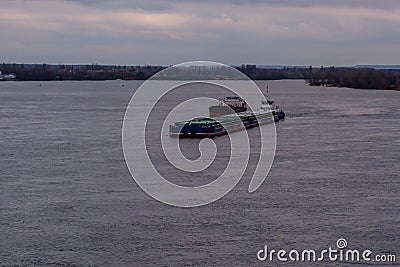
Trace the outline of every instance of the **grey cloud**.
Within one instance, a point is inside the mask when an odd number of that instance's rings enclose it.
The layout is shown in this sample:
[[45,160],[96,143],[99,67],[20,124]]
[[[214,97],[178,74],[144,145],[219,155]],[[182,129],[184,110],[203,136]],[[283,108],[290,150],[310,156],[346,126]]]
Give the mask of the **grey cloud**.
[[222,5],[220,4],[231,5],[246,6],[251,5],[266,6],[270,5],[275,6],[298,7],[310,7],[314,6],[335,7],[341,6],[342,7],[359,7],[364,8],[387,9],[400,8],[400,1],[396,0],[385,0],[381,1],[377,0],[266,0],[252,0],[248,1],[242,0],[195,0],[122,0],[116,0],[112,1],[108,0],[67,0],[74,2],[97,7],[128,8],[137,8],[145,10],[152,10],[161,11],[173,9],[173,6],[182,5],[193,3],[197,4],[216,5]]
[[[247,63],[270,64],[331,65],[335,64],[344,65],[371,63],[391,64],[400,62],[398,53],[400,38],[400,0],[377,1],[365,0],[338,0],[332,1],[292,0],[249,1],[225,0],[216,1],[206,0],[199,1],[191,0],[152,1],[136,0],[96,1],[92,0],[36,1],[25,1],[27,5],[17,5],[17,1],[4,1],[2,9],[7,10],[0,18],[2,42],[0,44],[1,60],[11,61],[65,63],[89,63],[93,62],[117,64],[172,64],[190,60],[209,60],[232,64]],[[399,8],[396,12],[392,12],[395,8]],[[342,13],[348,9],[347,15]]]
[[88,6],[108,9],[106,8],[121,9],[141,9],[147,11],[151,11],[155,12],[171,10],[172,6],[170,2],[161,0],[131,0],[133,1],[125,0],[112,0],[114,1],[106,0],[66,0],[68,1]]

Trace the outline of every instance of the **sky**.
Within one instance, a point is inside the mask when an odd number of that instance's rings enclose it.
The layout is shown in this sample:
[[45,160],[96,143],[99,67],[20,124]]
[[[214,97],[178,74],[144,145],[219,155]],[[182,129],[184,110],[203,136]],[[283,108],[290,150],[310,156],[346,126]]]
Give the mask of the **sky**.
[[109,64],[134,65],[138,64],[163,65],[170,65],[188,61],[207,60],[233,65],[245,63],[250,64],[275,65],[323,65],[350,66],[360,64],[400,64],[400,0],[394,0],[214,0],[52,0],[1,0],[0,5],[0,62],[70,64]]

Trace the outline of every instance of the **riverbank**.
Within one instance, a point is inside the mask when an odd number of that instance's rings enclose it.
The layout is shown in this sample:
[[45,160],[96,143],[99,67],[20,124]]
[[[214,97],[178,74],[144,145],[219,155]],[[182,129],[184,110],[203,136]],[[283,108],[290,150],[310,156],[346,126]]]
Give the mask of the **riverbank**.
[[[289,67],[277,66],[269,67],[243,64],[234,68],[243,73],[253,80],[306,80],[312,86],[341,87],[364,89],[395,90],[400,91],[400,69],[393,67],[393,69],[387,68],[380,69],[355,67],[316,67],[294,66]],[[99,65],[95,64],[87,65],[65,65],[31,64],[4,63],[0,65],[0,73],[8,75],[3,75],[5,80],[32,81],[56,81],[71,80],[78,81],[133,80],[146,80],[155,74],[166,68],[165,66],[131,66],[109,65]],[[192,75],[201,78],[204,70],[198,70],[183,78],[187,79]]]
[[369,69],[365,68],[361,69],[337,69],[332,67],[327,69],[322,68],[318,70],[314,70],[308,82],[310,86],[342,87],[350,88],[363,89],[388,90],[400,90],[400,70],[385,70]]
[[365,90],[385,90],[400,91],[400,85],[396,85],[388,88],[366,88],[358,87],[344,86],[340,84],[328,83],[322,83],[320,84],[316,83],[312,84],[308,83],[309,86],[320,86],[327,87],[344,88],[356,89]]

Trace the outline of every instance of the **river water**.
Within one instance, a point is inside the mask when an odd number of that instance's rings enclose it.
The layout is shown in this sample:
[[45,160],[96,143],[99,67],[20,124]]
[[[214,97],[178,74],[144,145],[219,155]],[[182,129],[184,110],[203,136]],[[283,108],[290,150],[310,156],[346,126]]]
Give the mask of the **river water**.
[[[346,238],[349,248],[371,250],[376,254],[392,253],[400,257],[400,92],[338,88],[309,87],[302,81],[277,81],[259,82],[262,88],[269,84],[269,94],[286,112],[288,118],[276,124],[278,141],[275,159],[269,175],[263,185],[253,194],[247,192],[250,177],[245,176],[235,188],[223,198],[207,206],[189,209],[168,206],[153,199],[141,190],[133,180],[127,168],[122,151],[121,132],[125,110],[130,98],[141,83],[137,81],[109,81],[101,82],[0,82],[0,266],[264,266],[284,266],[284,263],[258,262],[256,253],[265,246],[276,249],[311,249],[320,250],[335,246],[337,239]],[[183,184],[207,182],[190,177],[183,177]],[[344,263],[328,263],[334,267]]]

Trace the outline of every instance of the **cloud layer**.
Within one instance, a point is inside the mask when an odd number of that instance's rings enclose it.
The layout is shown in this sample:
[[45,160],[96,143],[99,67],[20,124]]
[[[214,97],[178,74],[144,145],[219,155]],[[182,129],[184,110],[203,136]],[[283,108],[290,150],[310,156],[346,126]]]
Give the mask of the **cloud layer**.
[[365,0],[343,1],[313,0],[247,1],[225,0],[184,1],[180,0],[169,1],[119,0],[112,1],[76,0],[39,0],[33,1],[7,0],[2,2],[0,20],[0,60],[18,62],[83,63],[134,64],[173,64],[185,61],[198,60],[207,60],[218,61],[229,64],[251,63],[262,64],[291,64],[336,65],[374,64],[394,64],[400,62],[400,0],[377,1]]

